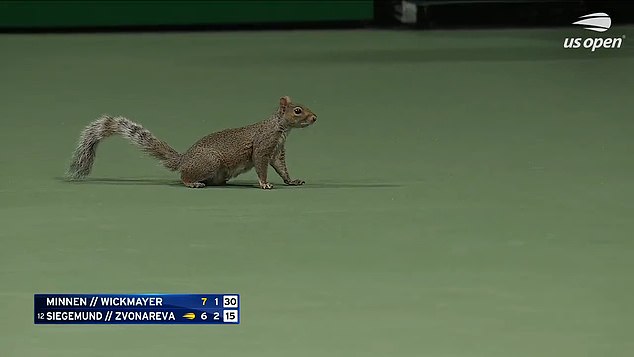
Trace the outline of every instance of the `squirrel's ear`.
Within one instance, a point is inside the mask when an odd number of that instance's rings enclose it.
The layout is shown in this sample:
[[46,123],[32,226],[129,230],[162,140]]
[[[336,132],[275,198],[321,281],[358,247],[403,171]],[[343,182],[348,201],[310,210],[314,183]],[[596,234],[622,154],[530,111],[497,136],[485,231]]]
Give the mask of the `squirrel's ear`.
[[284,96],[280,98],[280,106],[283,107],[284,107],[288,106],[291,102],[291,98],[288,96]]

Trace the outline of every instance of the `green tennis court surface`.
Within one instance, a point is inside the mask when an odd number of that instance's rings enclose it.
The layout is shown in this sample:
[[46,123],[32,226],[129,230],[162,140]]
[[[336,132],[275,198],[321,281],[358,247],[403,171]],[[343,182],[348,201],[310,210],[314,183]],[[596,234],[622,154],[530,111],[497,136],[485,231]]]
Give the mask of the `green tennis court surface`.
[[[0,168],[0,356],[9,356],[339,356],[629,356],[634,349],[632,304],[634,263],[633,74],[632,28],[611,28],[610,36],[626,35],[621,49],[591,51],[562,49],[563,37],[588,34],[577,29],[507,31],[403,32],[357,31],[104,35],[0,35]],[[321,118],[314,126],[292,132],[287,145],[290,175],[308,181],[304,187],[284,187],[271,169],[275,191],[256,190],[254,172],[241,177],[230,187],[193,190],[182,187],[174,175],[118,137],[101,144],[93,174],[85,183],[68,183],[61,180],[81,128],[102,113],[128,116],[181,151],[208,132],[249,123],[268,117],[283,94],[309,106]],[[33,293],[145,293],[241,293],[242,321],[239,326],[34,326]]]

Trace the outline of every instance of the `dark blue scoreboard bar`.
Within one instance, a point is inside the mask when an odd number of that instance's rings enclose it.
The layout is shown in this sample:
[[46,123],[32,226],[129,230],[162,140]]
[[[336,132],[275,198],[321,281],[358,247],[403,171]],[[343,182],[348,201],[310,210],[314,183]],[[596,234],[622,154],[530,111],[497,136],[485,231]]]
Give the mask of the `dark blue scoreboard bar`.
[[230,324],[234,325],[240,323],[240,294],[34,294],[34,324]]

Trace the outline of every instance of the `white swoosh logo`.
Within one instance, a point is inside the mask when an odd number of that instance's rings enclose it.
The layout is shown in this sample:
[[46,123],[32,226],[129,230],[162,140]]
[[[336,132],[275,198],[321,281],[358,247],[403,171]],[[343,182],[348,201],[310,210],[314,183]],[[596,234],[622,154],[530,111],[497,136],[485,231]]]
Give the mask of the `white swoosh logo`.
[[604,32],[608,30],[611,26],[611,19],[608,14],[604,13],[594,13],[586,15],[580,17],[581,20],[577,21],[572,24],[584,26],[585,29],[597,32]]

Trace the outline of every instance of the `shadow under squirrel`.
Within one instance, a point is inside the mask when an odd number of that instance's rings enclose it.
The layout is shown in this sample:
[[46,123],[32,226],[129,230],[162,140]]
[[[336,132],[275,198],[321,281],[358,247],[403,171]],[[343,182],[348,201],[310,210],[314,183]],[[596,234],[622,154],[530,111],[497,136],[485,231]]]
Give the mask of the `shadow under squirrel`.
[[223,185],[230,179],[255,168],[261,189],[271,189],[272,185],[267,180],[268,165],[271,165],[287,185],[302,185],[305,181],[290,178],[285,161],[285,142],[288,134],[292,128],[302,128],[312,125],[317,119],[316,115],[306,106],[292,102],[289,96],[280,97],[279,107],[273,115],[265,120],[239,128],[228,129],[210,134],[200,139],[184,153],[179,153],[163,141],[159,140],[148,130],[124,117],[104,115],[87,126],[81,134],[79,142],[73,156],[67,176],[71,180],[81,179],[90,173],[96,154],[97,146],[102,139],[117,134],[129,140],[151,156],[159,160],[168,170],[180,172],[181,180],[185,186],[192,188],[201,188],[207,185]]

